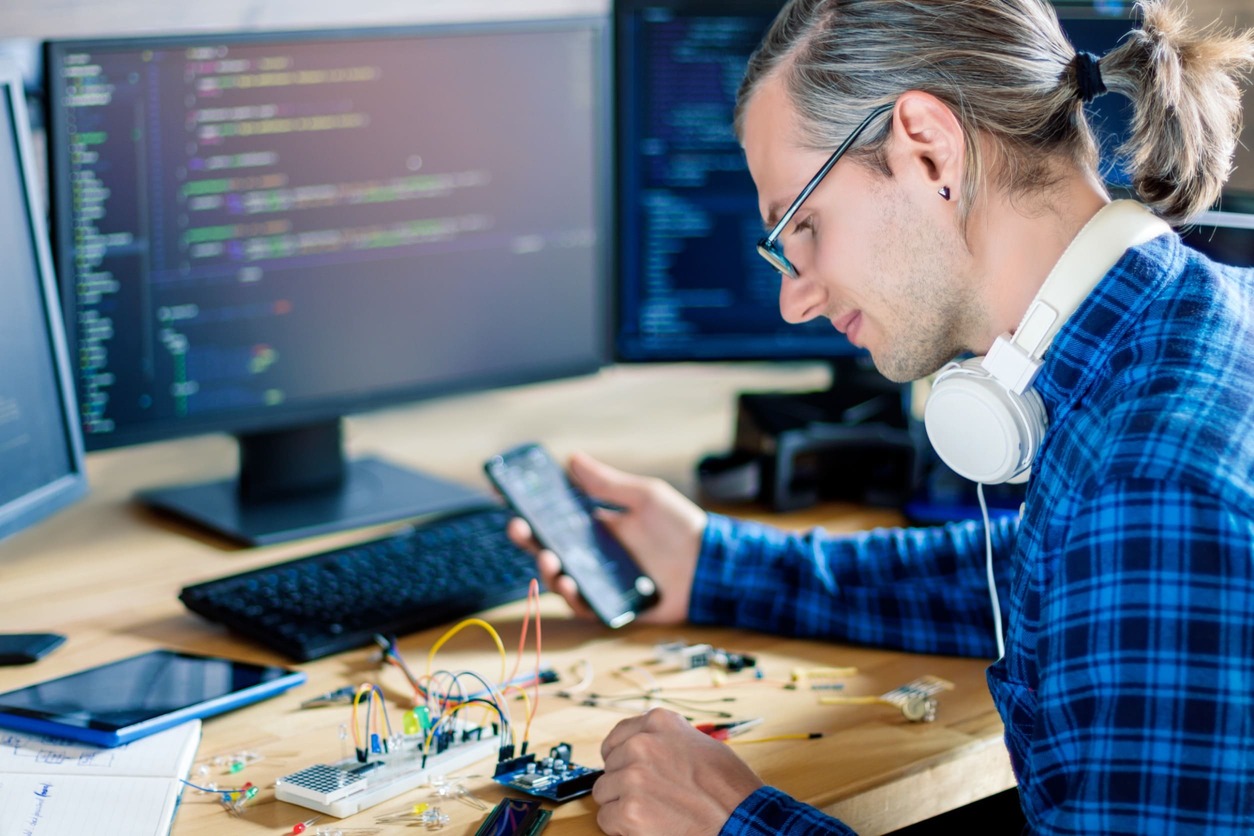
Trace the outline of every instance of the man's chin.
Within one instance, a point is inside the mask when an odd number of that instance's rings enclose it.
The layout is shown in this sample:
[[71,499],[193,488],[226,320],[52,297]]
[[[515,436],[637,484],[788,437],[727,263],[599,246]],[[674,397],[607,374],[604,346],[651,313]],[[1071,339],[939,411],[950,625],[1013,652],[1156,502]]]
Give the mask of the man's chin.
[[880,374],[887,379],[895,383],[905,383],[915,379],[907,376],[902,376],[902,370],[898,367],[890,362],[882,362],[875,352],[871,351],[870,353],[872,361],[875,367]]
[[880,356],[873,350],[869,350],[873,364],[881,375],[890,381],[903,384],[908,383],[928,377],[944,367],[946,361],[924,364],[908,364],[896,362],[892,358]]

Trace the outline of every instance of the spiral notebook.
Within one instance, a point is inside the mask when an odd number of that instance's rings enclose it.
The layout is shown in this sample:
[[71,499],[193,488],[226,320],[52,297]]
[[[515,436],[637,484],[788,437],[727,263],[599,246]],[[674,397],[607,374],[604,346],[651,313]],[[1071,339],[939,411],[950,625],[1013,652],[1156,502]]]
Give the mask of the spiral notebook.
[[80,836],[103,833],[125,836],[163,836],[170,832],[183,786],[182,779],[189,774],[201,737],[201,720],[193,720],[125,745],[107,749],[40,735],[0,730],[0,836]]

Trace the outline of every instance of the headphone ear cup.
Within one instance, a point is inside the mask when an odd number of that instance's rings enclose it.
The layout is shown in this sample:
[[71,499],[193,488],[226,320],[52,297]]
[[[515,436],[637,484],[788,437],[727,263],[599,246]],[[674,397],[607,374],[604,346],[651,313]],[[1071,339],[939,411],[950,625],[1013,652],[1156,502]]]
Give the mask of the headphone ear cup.
[[997,484],[1010,481],[1024,481],[1041,443],[1046,425],[1045,409],[1039,395],[1031,389],[1020,395],[1009,390],[982,367],[982,358],[974,358],[945,366],[934,383],[925,407],[924,422],[928,438],[941,460],[960,476],[982,484]]

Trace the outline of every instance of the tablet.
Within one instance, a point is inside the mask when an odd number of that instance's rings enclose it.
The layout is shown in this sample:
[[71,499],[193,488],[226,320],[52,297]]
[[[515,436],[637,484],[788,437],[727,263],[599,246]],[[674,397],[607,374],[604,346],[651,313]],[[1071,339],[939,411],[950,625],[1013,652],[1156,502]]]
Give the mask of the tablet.
[[167,650],[156,650],[0,694],[0,726],[56,736],[106,747],[121,745],[191,719],[213,716],[275,695],[306,681],[305,673],[289,669]]

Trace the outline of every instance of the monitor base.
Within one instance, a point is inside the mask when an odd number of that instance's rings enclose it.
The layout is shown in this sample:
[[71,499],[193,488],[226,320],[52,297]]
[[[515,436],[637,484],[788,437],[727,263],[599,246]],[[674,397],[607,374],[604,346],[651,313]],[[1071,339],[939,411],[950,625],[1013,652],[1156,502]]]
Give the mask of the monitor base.
[[345,478],[340,486],[302,495],[251,501],[241,499],[237,480],[231,480],[155,489],[138,494],[139,500],[152,508],[178,516],[245,545],[260,546],[435,513],[449,513],[493,504],[491,498],[479,491],[426,474],[398,467],[376,458],[364,458],[346,463]]

